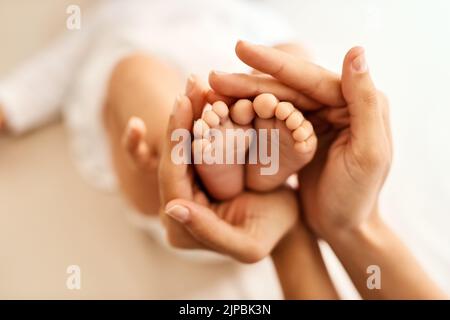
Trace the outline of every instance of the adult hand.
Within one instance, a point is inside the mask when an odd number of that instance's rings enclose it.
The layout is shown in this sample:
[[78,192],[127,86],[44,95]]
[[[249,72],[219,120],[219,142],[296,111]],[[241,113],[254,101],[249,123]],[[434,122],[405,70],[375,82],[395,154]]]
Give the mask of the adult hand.
[[[392,154],[387,100],[375,87],[371,79],[365,58],[363,49],[358,47],[351,49],[346,56],[343,63],[342,78],[312,63],[268,47],[253,45],[242,41],[237,44],[236,51],[240,59],[250,66],[270,76],[278,81],[277,85],[270,85],[269,81],[253,76],[245,76],[246,82],[242,81],[243,75],[210,73],[210,86],[220,94],[231,96],[253,95],[265,92],[272,92],[281,100],[287,99],[286,91],[280,84],[296,90],[306,98],[315,101],[321,106],[314,109],[320,110],[316,115],[326,120],[334,128],[319,135],[319,149],[312,163],[303,169],[300,174],[300,195],[305,217],[316,233],[325,238],[339,231],[360,226],[377,215],[376,208],[379,192],[389,171]],[[313,110],[315,106],[307,105],[306,110]]]
[[[446,299],[447,297],[420,266],[414,257],[387,225],[378,217],[377,206],[378,195],[389,170],[392,154],[392,145],[388,113],[388,104],[384,96],[376,90],[370,77],[362,48],[354,48],[349,51],[344,60],[341,80],[335,75],[304,60],[298,59],[269,48],[242,43],[237,45],[237,53],[242,60],[253,67],[270,74],[282,83],[303,93],[326,106],[317,115],[327,120],[330,130],[325,130],[319,136],[319,148],[314,161],[300,172],[300,194],[305,216],[315,233],[326,239],[345,268],[362,297],[370,299]],[[367,276],[369,266],[374,267],[383,272],[383,285],[374,290]],[[213,75],[214,89],[219,91],[221,80],[231,81],[235,75],[226,76]],[[260,79],[248,80],[246,88],[262,88]]]
[[320,152],[312,163],[300,173],[300,178],[304,185],[300,194],[306,210],[310,212],[308,220],[318,233],[328,238],[334,232],[363,226],[367,222],[377,218],[377,205],[379,194],[389,171],[392,158],[392,141],[388,113],[388,101],[375,87],[370,76],[363,49],[357,47],[349,51],[344,60],[342,72],[341,87],[342,93],[349,116],[349,126],[331,133],[323,139],[323,145]]
[[191,83],[188,94],[190,98],[182,96],[177,99],[174,109],[170,117],[166,139],[160,162],[159,171],[161,202],[161,217],[166,228],[169,242],[174,246],[180,248],[199,248],[208,249],[229,255],[240,261],[249,263],[258,261],[268,255],[276,244],[296,222],[298,212],[297,197],[294,191],[286,187],[267,194],[260,194],[248,192],[243,193],[229,201],[217,203],[211,203],[206,196],[195,184],[192,166],[185,164],[175,164],[171,158],[171,152],[176,143],[171,141],[172,132],[177,129],[185,129],[191,131],[194,115],[199,115],[199,111],[205,105],[205,96],[200,88]]

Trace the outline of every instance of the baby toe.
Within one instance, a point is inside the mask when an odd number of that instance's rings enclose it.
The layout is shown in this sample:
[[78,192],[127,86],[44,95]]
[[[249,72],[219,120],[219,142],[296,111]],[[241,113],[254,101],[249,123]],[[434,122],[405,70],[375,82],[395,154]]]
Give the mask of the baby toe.
[[217,101],[213,103],[212,107],[212,111],[216,113],[219,116],[220,120],[224,120],[227,119],[229,112],[228,106],[222,101]]
[[295,110],[295,109],[292,103],[288,102],[281,102],[276,106],[275,113],[276,118],[282,121],[286,120]]
[[198,119],[200,120],[195,121],[193,128],[194,139],[198,139],[207,138],[209,131],[210,127],[208,125],[203,119]]
[[253,108],[253,105],[251,101],[247,99],[240,99],[233,105],[230,111],[230,115],[232,120],[237,124],[242,125],[246,125],[250,124],[253,120],[255,116],[255,112]]
[[203,115],[202,118],[206,123],[209,127],[217,127],[220,123],[220,117],[212,110],[206,110]]
[[296,110],[290,114],[286,120],[286,127],[290,130],[294,130],[300,127],[304,120],[302,113],[297,110]]
[[299,142],[306,140],[313,134],[313,127],[310,121],[306,120],[304,120],[300,126],[296,129],[293,131],[292,135],[294,139],[295,140]]
[[310,136],[310,137],[303,141],[299,142],[297,142],[294,144],[294,148],[297,152],[302,153],[309,153],[315,150],[317,145],[317,138],[315,134],[314,134]]
[[263,119],[269,119],[275,116],[275,110],[279,102],[277,98],[272,94],[266,93],[264,93],[259,95],[255,98],[253,102],[253,106],[255,111],[258,116],[259,117]]

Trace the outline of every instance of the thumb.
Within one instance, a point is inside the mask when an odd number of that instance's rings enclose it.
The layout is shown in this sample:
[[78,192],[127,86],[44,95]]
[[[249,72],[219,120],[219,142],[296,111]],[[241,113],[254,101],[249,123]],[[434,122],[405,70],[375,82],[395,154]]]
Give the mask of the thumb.
[[[172,199],[183,198],[192,199],[194,194],[193,187],[193,178],[189,170],[188,161],[175,162],[172,156],[172,152],[177,144],[185,145],[190,139],[190,131],[192,126],[193,116],[192,105],[189,99],[185,96],[178,96],[168,122],[166,134],[166,138],[164,139],[158,169],[158,175],[161,210],[161,219],[167,230],[167,238],[172,245],[186,247],[198,247],[198,242],[178,223],[163,213],[165,205]],[[184,139],[181,133],[179,142],[175,141],[172,137],[175,132],[184,133]]]
[[258,261],[265,255],[260,244],[252,237],[236,227],[219,218],[216,213],[208,208],[196,203],[182,199],[176,199],[167,204],[165,210],[166,214],[180,223],[199,241],[211,249],[218,252],[229,255],[242,262],[251,263]]
[[377,143],[380,133],[383,129],[381,105],[378,101],[378,94],[370,75],[363,47],[353,47],[347,54],[344,60],[342,75],[342,92],[348,106],[348,111],[350,115],[350,128],[355,145],[357,147],[365,148],[367,146],[372,146]]

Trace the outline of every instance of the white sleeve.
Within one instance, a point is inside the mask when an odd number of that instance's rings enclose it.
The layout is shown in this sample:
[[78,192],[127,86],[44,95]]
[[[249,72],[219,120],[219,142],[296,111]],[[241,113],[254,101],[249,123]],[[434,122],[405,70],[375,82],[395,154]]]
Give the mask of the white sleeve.
[[80,31],[69,31],[48,47],[27,61],[0,81],[0,103],[8,125],[8,129],[13,133],[21,133],[45,123],[58,115],[62,105],[62,100],[72,79],[75,70],[83,54],[89,39],[87,32]]

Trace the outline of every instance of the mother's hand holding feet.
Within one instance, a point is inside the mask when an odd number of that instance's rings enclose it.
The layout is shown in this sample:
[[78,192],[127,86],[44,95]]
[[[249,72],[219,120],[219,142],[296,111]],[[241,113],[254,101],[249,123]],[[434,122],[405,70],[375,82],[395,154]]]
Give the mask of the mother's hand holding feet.
[[[250,66],[270,75],[279,82],[276,86],[262,81],[260,76],[246,76],[246,85],[238,85],[236,79],[244,75],[211,73],[210,82],[213,89],[221,94],[256,94],[260,94],[260,87],[284,100],[286,94],[293,95],[286,89],[282,89],[280,84],[298,91],[306,100],[311,99],[316,102],[316,106],[310,102],[304,108],[310,111],[314,123],[329,130],[318,130],[319,148],[313,162],[303,169],[300,174],[302,204],[305,209],[306,218],[314,230],[321,236],[326,238],[330,228],[332,234],[336,234],[336,227],[345,229],[359,225],[375,212],[379,192],[388,173],[392,156],[391,149],[391,141],[387,102],[383,95],[376,90],[370,77],[362,48],[353,48],[346,56],[343,67],[342,84],[339,76],[301,58],[292,56],[272,48],[250,44],[246,42],[239,42],[235,50],[241,59]],[[229,85],[231,82],[235,83],[232,92]]]
[[176,100],[174,109],[170,117],[166,139],[159,169],[161,202],[161,217],[166,228],[168,240],[173,246],[180,248],[198,248],[211,250],[229,255],[242,262],[255,262],[269,255],[273,248],[278,242],[296,222],[298,213],[297,197],[294,191],[286,187],[264,194],[245,192],[231,200],[217,203],[210,202],[206,196],[195,184],[192,166],[185,164],[175,164],[171,158],[171,152],[175,142],[171,142],[171,135],[174,129],[185,129],[191,131],[194,118],[206,102],[204,92],[191,90],[189,97],[181,96]]

